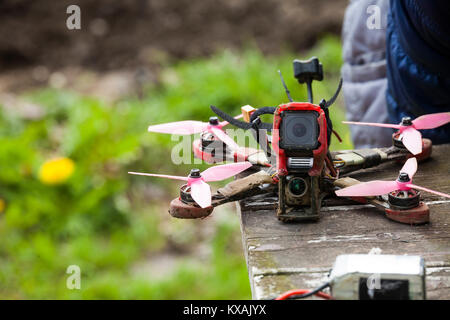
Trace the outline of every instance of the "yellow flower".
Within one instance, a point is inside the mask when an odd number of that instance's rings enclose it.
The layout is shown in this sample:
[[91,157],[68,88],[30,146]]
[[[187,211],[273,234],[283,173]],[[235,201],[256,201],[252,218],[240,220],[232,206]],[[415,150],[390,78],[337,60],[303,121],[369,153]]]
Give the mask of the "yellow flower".
[[68,158],[60,157],[62,158],[58,158],[46,161],[41,167],[39,171],[39,178],[41,182],[45,184],[52,185],[59,184],[65,182],[73,173],[75,166],[74,162]]
[[6,204],[5,200],[1,198],[0,199],[0,213],[1,213],[5,210]]

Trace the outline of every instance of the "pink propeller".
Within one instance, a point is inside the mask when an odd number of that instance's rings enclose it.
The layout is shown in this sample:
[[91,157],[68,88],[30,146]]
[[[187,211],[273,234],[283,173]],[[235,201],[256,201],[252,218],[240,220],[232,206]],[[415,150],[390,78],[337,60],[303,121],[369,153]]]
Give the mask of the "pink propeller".
[[[199,133],[206,131],[210,132],[212,134],[227,145],[230,149],[236,152],[239,152],[241,148],[238,144],[223,131],[222,127],[226,126],[229,123],[226,121],[219,122],[217,117],[211,117],[209,122],[193,121],[189,120],[156,125],[152,125],[148,127],[148,131],[161,133],[172,134],[189,135]],[[238,119],[243,117],[242,114],[233,118]]]
[[413,188],[416,189],[436,194],[440,196],[450,198],[450,195],[415,185],[411,183],[413,177],[417,170],[417,162],[416,158],[409,158],[400,171],[400,175],[396,181],[374,181],[357,184],[346,188],[341,189],[335,192],[337,196],[344,197],[356,197],[377,196],[389,193],[398,190],[403,191],[407,191]]
[[200,207],[205,208],[211,206],[211,191],[210,186],[205,182],[220,181],[229,178],[251,167],[253,165],[248,162],[241,162],[237,163],[227,164],[211,167],[200,173],[199,169],[192,169],[188,177],[177,176],[156,174],[133,172],[128,172],[129,174],[164,178],[187,181],[187,185],[191,187],[191,197]]
[[398,129],[401,135],[402,141],[404,145],[412,154],[416,155],[422,153],[422,136],[418,130],[427,129],[434,129],[450,122],[450,112],[430,114],[421,116],[412,121],[410,118],[405,117],[399,125],[361,122],[355,122],[343,121],[343,123],[357,125],[364,125]]

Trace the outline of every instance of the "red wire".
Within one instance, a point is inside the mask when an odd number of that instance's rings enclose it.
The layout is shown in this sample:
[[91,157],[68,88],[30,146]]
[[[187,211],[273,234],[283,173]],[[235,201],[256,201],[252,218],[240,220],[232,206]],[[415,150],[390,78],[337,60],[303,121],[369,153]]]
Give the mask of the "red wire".
[[342,139],[338,133],[334,130],[332,130],[333,134],[336,136],[340,143],[342,143]]
[[[293,289],[282,294],[275,299],[276,300],[285,300],[291,296],[296,295],[300,295],[305,294],[310,292],[310,290],[300,289]],[[326,299],[328,300],[333,298],[329,295],[323,292],[320,291],[314,294],[315,295],[324,299]]]

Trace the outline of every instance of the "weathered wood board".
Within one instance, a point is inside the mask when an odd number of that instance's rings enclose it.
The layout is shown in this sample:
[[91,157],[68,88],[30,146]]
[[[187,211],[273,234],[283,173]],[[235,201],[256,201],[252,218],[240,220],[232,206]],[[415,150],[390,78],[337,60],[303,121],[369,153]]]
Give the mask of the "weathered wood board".
[[[265,299],[272,298],[285,291],[296,288],[307,289],[314,288],[325,282],[333,263],[338,255],[356,253],[368,254],[372,248],[380,248],[382,254],[419,255],[425,259],[427,272],[426,281],[428,299],[450,299],[450,200],[429,194],[423,194],[422,198],[430,207],[430,224],[418,226],[404,225],[385,218],[382,212],[369,205],[354,205],[323,207],[320,222],[285,224],[277,220],[274,209],[258,210],[262,202],[275,204],[277,199],[259,196],[240,202],[238,207],[241,219],[241,228],[253,299]],[[433,155],[430,159],[420,164],[413,183],[450,194],[450,145],[433,146]],[[396,178],[402,165],[394,163],[387,163],[375,168],[356,172],[350,175],[360,181],[381,180],[392,180]]]

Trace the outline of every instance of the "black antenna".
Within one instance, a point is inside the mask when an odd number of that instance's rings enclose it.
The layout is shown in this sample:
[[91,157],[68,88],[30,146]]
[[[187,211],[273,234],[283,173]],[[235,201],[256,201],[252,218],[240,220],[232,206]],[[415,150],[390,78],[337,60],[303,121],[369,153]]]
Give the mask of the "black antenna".
[[280,76],[282,83],[285,89],[285,91],[290,102],[293,102],[293,100],[290,94],[290,91],[288,89],[281,72],[279,69],[278,72]]
[[322,100],[319,105],[320,105],[322,109],[326,109],[328,108],[334,103],[338,96],[340,92],[342,87],[343,80],[341,77],[340,80],[338,87],[336,91],[331,99],[327,101],[323,99]]

